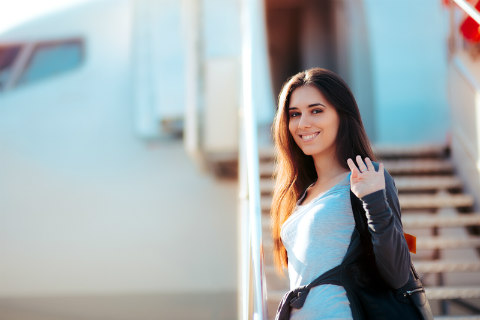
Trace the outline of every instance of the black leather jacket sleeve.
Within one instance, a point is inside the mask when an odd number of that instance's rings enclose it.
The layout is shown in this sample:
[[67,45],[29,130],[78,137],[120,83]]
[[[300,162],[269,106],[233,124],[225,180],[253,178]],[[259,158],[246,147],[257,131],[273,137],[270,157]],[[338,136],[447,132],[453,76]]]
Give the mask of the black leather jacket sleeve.
[[[383,279],[394,289],[400,288],[408,281],[410,273],[411,260],[408,246],[404,237],[401,216],[400,206],[398,198],[398,192],[393,179],[389,173],[385,170],[385,178],[386,188],[361,197],[366,214],[368,229],[371,235],[371,239],[377,267]],[[378,171],[378,164],[374,162],[374,165]]]

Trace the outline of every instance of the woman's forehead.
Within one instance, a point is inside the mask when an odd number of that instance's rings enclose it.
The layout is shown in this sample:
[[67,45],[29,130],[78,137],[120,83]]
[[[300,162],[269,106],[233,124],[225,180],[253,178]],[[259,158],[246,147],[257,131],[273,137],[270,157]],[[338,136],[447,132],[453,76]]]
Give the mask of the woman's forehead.
[[302,86],[295,89],[291,94],[289,108],[307,106],[313,103],[320,103],[325,105],[329,102],[325,98],[321,91],[314,86],[306,85],[307,86]]

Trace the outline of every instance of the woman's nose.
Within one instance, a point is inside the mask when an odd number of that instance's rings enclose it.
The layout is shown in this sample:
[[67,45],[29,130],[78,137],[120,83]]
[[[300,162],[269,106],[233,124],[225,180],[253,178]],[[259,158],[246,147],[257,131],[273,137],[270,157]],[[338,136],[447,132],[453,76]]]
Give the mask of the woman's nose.
[[308,118],[309,117],[304,116],[301,116],[299,122],[299,128],[307,128],[311,126],[310,122]]

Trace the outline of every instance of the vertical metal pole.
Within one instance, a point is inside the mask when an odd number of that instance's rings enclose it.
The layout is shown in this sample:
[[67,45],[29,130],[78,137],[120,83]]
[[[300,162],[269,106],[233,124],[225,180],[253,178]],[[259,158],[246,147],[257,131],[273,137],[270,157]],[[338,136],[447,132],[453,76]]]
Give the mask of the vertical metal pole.
[[246,146],[247,172],[249,207],[249,224],[251,235],[251,246],[253,275],[254,283],[254,317],[258,317],[258,319],[266,319],[267,313],[265,300],[264,284],[263,257],[261,253],[262,240],[261,236],[262,232],[260,200],[259,175],[257,136],[257,119],[255,111],[258,107],[258,103],[260,100],[260,92],[255,91],[254,80],[255,63],[254,49],[259,36],[255,36],[256,32],[261,29],[257,26],[260,17],[257,16],[260,10],[258,4],[258,0],[242,0],[242,102],[243,122],[244,126],[243,130]]
[[186,77],[186,105],[184,119],[185,119],[184,134],[184,146],[189,155],[195,158],[199,158],[201,151],[201,134],[200,130],[201,114],[200,108],[202,104],[201,97],[201,90],[200,86],[202,81],[200,74],[201,56],[201,2],[198,0],[182,0],[182,21],[184,32],[186,55],[186,70],[188,70]]
[[239,307],[239,320],[248,320],[250,312],[250,300],[251,266],[251,252],[250,248],[251,244],[250,240],[251,236],[249,227],[250,223],[248,203],[248,189],[247,168],[246,145],[244,130],[245,132],[243,108],[239,109],[239,128],[240,132],[239,137],[240,138],[239,145],[239,201],[240,251],[241,256],[240,258],[241,264],[239,280],[240,280],[239,286],[240,292],[239,296],[240,300],[238,305]]

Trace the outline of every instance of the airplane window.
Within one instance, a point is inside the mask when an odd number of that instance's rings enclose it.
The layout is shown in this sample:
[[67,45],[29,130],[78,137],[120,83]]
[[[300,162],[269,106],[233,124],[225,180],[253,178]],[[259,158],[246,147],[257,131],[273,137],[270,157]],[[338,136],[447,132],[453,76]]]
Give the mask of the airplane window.
[[83,56],[83,45],[81,41],[77,40],[71,40],[69,41],[42,43],[36,45],[31,57],[20,78],[16,85],[28,84],[27,83],[33,82],[61,73],[68,71],[77,67],[81,64]]
[[0,92],[4,89],[7,83],[10,79],[10,77],[13,67],[14,62],[18,55],[20,51],[21,47],[20,45],[15,45],[13,46],[0,46]]

